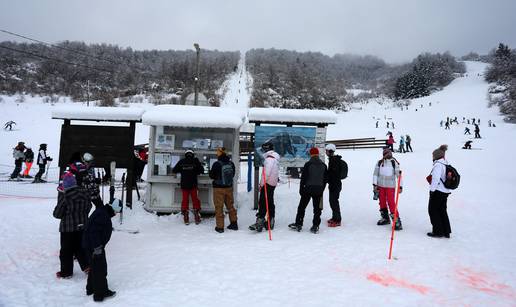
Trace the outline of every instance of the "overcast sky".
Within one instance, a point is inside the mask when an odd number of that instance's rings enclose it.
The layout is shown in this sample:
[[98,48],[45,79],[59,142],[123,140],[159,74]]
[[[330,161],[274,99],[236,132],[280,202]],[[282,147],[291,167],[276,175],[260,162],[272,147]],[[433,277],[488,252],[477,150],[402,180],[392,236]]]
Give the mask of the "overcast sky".
[[[0,0],[0,28],[46,41],[78,40],[90,43],[110,43],[135,49],[192,49],[195,41],[203,48],[225,50],[246,50],[252,48],[273,48],[303,51],[319,51],[329,55],[337,53],[371,54],[393,63],[408,61],[421,52],[440,52],[449,51],[459,56],[471,51],[485,53],[502,41],[516,49],[516,0],[293,0],[181,0],[87,0]],[[16,39],[0,32],[0,41]]]

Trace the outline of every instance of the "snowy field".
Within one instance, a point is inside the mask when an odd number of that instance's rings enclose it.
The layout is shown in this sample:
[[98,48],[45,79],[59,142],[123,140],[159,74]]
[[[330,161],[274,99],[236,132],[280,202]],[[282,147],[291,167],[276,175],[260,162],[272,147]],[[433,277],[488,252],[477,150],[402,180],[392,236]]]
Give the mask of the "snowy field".
[[[390,235],[390,227],[376,225],[379,215],[377,202],[372,200],[372,174],[375,162],[382,157],[379,149],[338,152],[349,164],[349,176],[343,183],[341,199],[343,227],[329,228],[323,223],[319,235],[308,232],[312,216],[308,206],[304,230],[300,233],[289,230],[287,224],[293,222],[299,198],[298,181],[284,182],[276,190],[276,228],[271,242],[266,233],[252,233],[246,229],[255,219],[252,207],[252,194],[245,191],[245,175],[241,180],[238,203],[239,232],[214,233],[215,219],[206,219],[199,225],[184,226],[180,215],[158,217],[144,211],[139,204],[125,212],[123,228],[139,228],[140,234],[114,232],[107,249],[109,287],[117,292],[117,297],[104,303],[111,306],[442,306],[516,306],[516,268],[515,203],[512,191],[516,185],[516,171],[513,160],[516,149],[516,125],[504,124],[496,109],[487,109],[487,85],[481,76],[486,64],[467,62],[468,76],[456,80],[442,91],[425,98],[413,100],[408,110],[374,105],[339,115],[338,123],[329,127],[328,139],[368,137],[386,138],[385,117],[395,122],[394,136],[398,143],[400,134],[411,135],[414,153],[395,154],[404,173],[404,190],[399,199],[399,209],[404,229],[396,233],[392,261],[387,260]],[[36,185],[2,182],[0,189],[0,306],[94,306],[92,298],[85,295],[86,276],[77,267],[71,280],[57,280],[54,273],[59,270],[59,220],[52,217],[56,194],[54,184]],[[0,103],[0,122],[17,121],[16,132],[0,131],[0,175],[4,181],[12,168],[12,149],[18,141],[24,141],[37,151],[39,143],[49,143],[49,154],[57,158],[61,121],[49,118],[52,107],[35,98],[17,106],[13,97],[4,97],[4,103]],[[449,197],[448,208],[452,229],[451,239],[435,239],[425,236],[431,228],[427,212],[428,186],[425,179],[432,167],[431,152],[443,143],[450,145],[446,158],[462,173],[461,186]],[[451,130],[444,130],[438,123],[447,117],[481,118],[481,140],[475,140],[471,151],[459,149],[471,136],[463,136],[464,124],[452,125]],[[226,108],[239,97],[239,104],[244,103],[244,93],[234,93],[234,88],[245,89],[246,79],[238,87],[236,75],[230,82]],[[148,129],[137,125],[136,143],[147,143]],[[326,196],[323,221],[332,215]],[[496,128],[486,127],[489,119],[496,123]],[[376,118],[380,118],[380,128],[375,128]],[[118,226],[118,217],[112,221]]]

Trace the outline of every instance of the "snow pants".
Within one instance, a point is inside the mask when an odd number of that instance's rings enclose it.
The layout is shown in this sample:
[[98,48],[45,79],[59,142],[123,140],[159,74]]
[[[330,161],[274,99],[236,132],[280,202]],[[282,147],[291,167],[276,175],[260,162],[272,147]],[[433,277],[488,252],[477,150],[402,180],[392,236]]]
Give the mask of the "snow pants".
[[24,176],[28,176],[33,163],[34,162],[25,162],[25,169],[23,173]]
[[413,152],[411,145],[410,141],[409,143],[408,141],[406,144],[406,151],[408,152],[410,149],[410,152]]
[[[271,218],[275,218],[275,209],[274,196],[275,186],[270,186],[272,185],[267,184],[266,188],[267,190],[267,197],[269,213],[269,217]],[[259,207],[256,216],[260,218],[265,218],[267,211],[267,206],[265,196],[265,187],[261,187],[260,191],[259,200]]]
[[45,172],[45,164],[38,164],[39,168],[39,170],[37,174],[35,175],[35,179],[41,179],[42,176]]
[[[395,188],[378,187],[379,197],[379,201],[380,209],[385,209],[388,207],[391,214],[394,214],[395,208]],[[396,212],[396,217],[398,218],[399,216],[399,212]]]
[[14,179],[18,177],[22,169],[22,167],[23,159],[18,159],[16,160],[15,161],[15,168],[12,173],[10,177],[12,179]]
[[188,211],[189,207],[189,197],[191,197],[194,211],[195,210],[200,210],[200,201],[198,197],[198,191],[196,187],[195,187],[191,189],[182,189],[182,196],[181,211]]
[[302,226],[304,218],[306,208],[311,198],[313,202],[313,226],[319,227],[321,221],[320,217],[322,212],[322,195],[315,195],[306,193],[302,193],[297,212],[296,219],[296,224]]
[[436,191],[430,193],[429,201],[428,210],[429,215],[432,226],[432,232],[437,235],[449,235],[451,232],[451,228],[449,220],[447,213],[447,199],[449,194],[441,192],[436,190]]
[[227,188],[213,188],[213,199],[215,208],[216,224],[216,228],[224,228],[224,212],[223,210],[225,205],[228,212],[230,223],[237,222],[237,213],[234,207],[233,187],[229,187]]
[[341,215],[339,203],[339,198],[341,189],[341,185],[340,187],[335,187],[330,186],[329,189],[329,200],[330,206],[332,210],[332,220],[336,221],[337,222],[341,222]]
[[83,271],[89,267],[89,262],[86,256],[86,254],[82,247],[82,241],[83,231],[67,232],[60,232],[60,243],[61,247],[59,256],[60,260],[60,268],[61,276],[65,277],[73,275],[73,267],[74,255],[77,260],[82,271]]
[[108,290],[107,275],[107,264],[105,252],[104,248],[100,255],[93,255],[93,250],[88,251],[90,262],[90,271],[88,275],[86,289],[87,293],[93,293],[94,297],[104,297],[109,289]]

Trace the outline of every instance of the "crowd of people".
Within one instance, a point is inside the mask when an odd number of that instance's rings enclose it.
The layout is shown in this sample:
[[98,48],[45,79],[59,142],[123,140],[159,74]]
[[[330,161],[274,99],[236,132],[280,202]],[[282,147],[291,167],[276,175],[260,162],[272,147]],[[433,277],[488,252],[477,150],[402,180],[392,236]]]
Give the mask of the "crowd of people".
[[[47,153],[47,144],[43,143],[39,145],[38,155],[36,160],[39,170],[36,175],[32,177],[29,173],[32,167],[34,160],[34,153],[30,147],[26,146],[24,142],[20,141],[13,149],[13,157],[15,161],[15,167],[9,178],[11,180],[21,180],[21,178],[33,178],[33,183],[43,183],[47,181],[41,178],[46,171],[48,163],[53,160]],[[23,162],[25,164],[25,168],[22,173]]]

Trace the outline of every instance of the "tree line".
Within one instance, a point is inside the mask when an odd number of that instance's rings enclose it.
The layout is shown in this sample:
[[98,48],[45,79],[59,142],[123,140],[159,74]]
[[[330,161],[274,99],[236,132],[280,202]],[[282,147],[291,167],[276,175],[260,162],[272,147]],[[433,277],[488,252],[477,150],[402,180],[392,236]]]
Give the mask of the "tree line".
[[512,121],[516,121],[516,49],[512,49],[507,45],[500,43],[498,47],[490,52],[489,57],[491,64],[484,76],[486,81],[493,84],[489,87],[489,98],[491,104],[499,106],[502,113],[508,115],[508,119]]

